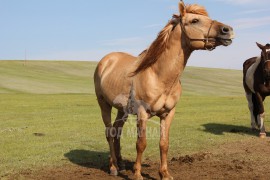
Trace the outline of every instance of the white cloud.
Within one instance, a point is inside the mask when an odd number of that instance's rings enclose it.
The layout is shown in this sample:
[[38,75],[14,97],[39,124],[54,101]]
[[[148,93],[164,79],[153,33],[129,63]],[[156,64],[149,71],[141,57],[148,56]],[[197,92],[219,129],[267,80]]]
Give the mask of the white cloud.
[[270,10],[270,9],[254,9],[250,10],[242,11],[236,13],[236,14],[241,15],[255,14],[265,12],[269,12]]
[[258,5],[261,4],[267,3],[270,1],[268,0],[259,0],[261,1],[255,0],[217,0],[220,1],[231,4],[238,5],[254,4]]
[[270,16],[266,16],[268,17],[251,18],[243,18],[237,19],[233,21],[234,26],[233,27],[237,29],[247,29],[259,27],[263,26],[270,25]]

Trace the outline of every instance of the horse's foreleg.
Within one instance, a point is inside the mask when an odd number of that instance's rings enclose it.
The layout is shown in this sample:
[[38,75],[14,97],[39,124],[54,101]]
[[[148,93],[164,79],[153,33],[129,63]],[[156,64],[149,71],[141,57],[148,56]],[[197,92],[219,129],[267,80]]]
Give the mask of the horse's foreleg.
[[167,155],[169,147],[169,132],[171,123],[175,113],[175,108],[171,110],[169,114],[165,115],[160,117],[160,155],[161,161],[160,170],[159,170],[162,180],[171,180],[174,178],[169,174],[167,164]]
[[264,97],[260,96],[262,95],[258,93],[256,93],[255,97],[256,95],[256,97],[258,109],[257,122],[258,120],[258,126],[260,130],[260,134],[258,135],[262,138],[265,138],[266,136],[265,128],[264,123],[265,114],[264,111],[264,104],[263,106]]
[[134,165],[135,177],[136,180],[142,180],[143,178],[141,174],[141,168],[142,160],[142,156],[147,144],[146,141],[146,122],[148,118],[148,114],[144,111],[143,114],[141,111],[138,115],[137,126],[137,139],[136,146],[137,154],[136,161]]
[[265,113],[263,112],[264,113],[260,113],[257,118],[258,120],[258,125],[260,129],[260,135],[259,133],[260,138],[265,138],[266,137],[266,133],[264,123]]
[[117,169],[118,169],[117,164],[117,160],[115,154],[114,144],[114,140],[113,140],[116,133],[114,128],[111,123],[111,116],[112,106],[105,102],[103,98],[98,99],[98,100],[100,107],[103,121],[106,128],[105,132],[106,138],[108,142],[110,150],[110,160],[109,162],[110,174],[115,176],[118,174]]
[[119,171],[121,171],[125,170],[125,165],[122,158],[121,153],[120,141],[122,133],[122,129],[126,120],[128,116],[124,112],[118,111],[117,116],[113,125],[116,131],[116,136],[114,138],[114,142],[115,154],[117,159],[117,163],[119,168]]

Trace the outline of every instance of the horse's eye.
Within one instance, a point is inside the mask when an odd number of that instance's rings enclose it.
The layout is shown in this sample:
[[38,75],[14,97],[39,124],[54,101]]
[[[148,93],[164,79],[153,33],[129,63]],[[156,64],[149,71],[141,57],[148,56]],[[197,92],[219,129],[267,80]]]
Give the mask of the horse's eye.
[[199,22],[199,19],[194,19],[190,22],[193,24],[195,24]]

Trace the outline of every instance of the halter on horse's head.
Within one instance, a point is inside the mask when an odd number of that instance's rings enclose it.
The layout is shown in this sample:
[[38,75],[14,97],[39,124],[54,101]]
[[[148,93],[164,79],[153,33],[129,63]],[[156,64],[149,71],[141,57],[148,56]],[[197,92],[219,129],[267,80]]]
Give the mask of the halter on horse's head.
[[261,59],[263,71],[264,79],[265,81],[269,81],[270,79],[270,44],[267,44],[264,46],[258,43],[256,43],[257,45],[261,50]]
[[[180,15],[173,15],[172,21],[175,25],[180,24],[181,29],[186,38],[189,43],[190,47],[194,49],[198,49],[213,50],[217,46],[222,45],[227,46],[231,44],[234,37],[233,29],[229,26],[223,24],[215,20],[210,19],[206,10],[202,6],[194,5],[185,5],[182,0],[179,4],[179,9]],[[199,44],[203,43],[203,47]]]

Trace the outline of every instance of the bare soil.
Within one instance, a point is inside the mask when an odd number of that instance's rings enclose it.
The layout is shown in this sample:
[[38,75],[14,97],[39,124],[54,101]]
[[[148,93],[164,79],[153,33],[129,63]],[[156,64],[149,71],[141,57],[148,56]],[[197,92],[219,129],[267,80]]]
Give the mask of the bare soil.
[[[270,179],[270,138],[261,139],[257,137],[254,137],[247,141],[239,141],[237,142],[224,144],[206,152],[200,152],[195,154],[178,157],[174,157],[169,160],[169,165],[170,171],[176,180],[181,179],[246,179],[252,179],[256,180],[265,179]],[[109,176],[107,166],[96,162],[91,164],[91,162],[82,164],[70,163],[67,165],[60,167],[44,167],[38,170],[25,170],[16,173],[7,175],[4,179],[35,179],[44,180],[50,179],[65,180],[70,179],[71,180],[84,179],[107,180],[133,179],[132,167],[134,162],[126,161],[126,165],[127,171],[123,172],[118,177]],[[142,173],[144,179],[160,179],[158,173],[159,161],[147,159],[144,161]]]

